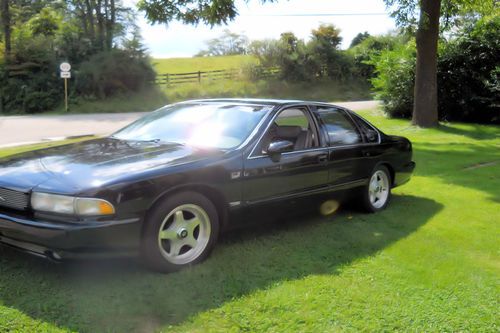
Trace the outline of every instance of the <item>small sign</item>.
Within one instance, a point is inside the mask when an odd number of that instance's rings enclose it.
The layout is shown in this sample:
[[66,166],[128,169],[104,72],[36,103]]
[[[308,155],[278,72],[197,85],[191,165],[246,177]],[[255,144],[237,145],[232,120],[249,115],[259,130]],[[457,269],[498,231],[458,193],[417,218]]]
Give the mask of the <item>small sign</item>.
[[63,71],[61,72],[60,73],[60,77],[63,78],[71,78],[71,72],[67,71]]
[[63,62],[62,64],[61,62],[59,69],[60,67],[61,72],[69,72],[71,69],[71,65],[69,63],[65,62]]

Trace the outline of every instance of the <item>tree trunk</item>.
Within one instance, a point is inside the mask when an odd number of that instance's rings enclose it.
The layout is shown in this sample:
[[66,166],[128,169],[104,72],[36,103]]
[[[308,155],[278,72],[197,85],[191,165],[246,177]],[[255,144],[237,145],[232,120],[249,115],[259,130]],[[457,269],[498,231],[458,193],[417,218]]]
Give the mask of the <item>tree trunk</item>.
[[114,34],[115,28],[116,19],[116,15],[115,0],[110,0],[110,16],[108,19],[107,37],[108,49],[112,49],[113,45]]
[[88,29],[89,34],[89,38],[94,46],[95,42],[95,23],[93,9],[94,8],[90,2],[90,0],[85,0],[86,14],[86,20],[88,21],[88,25],[89,31]]
[[5,58],[7,61],[10,59],[11,49],[11,28],[9,4],[9,0],[1,0],[1,18],[4,37],[4,44]]
[[416,73],[414,92],[414,101],[412,123],[422,127],[433,127],[438,125],[438,107],[437,84],[437,49],[439,33],[439,24],[441,0],[420,0],[421,10],[416,39],[417,56]]
[[102,11],[102,0],[97,0],[96,8],[97,24],[97,37],[98,47],[100,51],[106,50],[105,49],[105,35],[104,14]]

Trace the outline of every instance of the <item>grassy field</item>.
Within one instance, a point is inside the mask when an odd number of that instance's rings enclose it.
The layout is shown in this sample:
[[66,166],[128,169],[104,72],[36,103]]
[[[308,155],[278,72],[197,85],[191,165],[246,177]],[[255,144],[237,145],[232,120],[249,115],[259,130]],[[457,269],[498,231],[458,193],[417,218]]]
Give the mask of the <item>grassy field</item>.
[[499,307],[500,281],[500,127],[446,123],[438,129],[421,129],[410,127],[407,121],[385,119],[378,111],[360,112],[387,133],[404,135],[412,139],[417,165],[416,173],[410,183],[394,190],[393,200],[386,211],[369,216],[346,208],[329,217],[311,216],[230,233],[223,238],[213,254],[205,263],[179,273],[164,275],[149,272],[133,261],[82,262],[65,265],[54,265],[5,249],[0,251],[0,332],[52,332],[71,331],[94,332],[148,332],[156,330],[168,332],[309,332],[360,331],[498,332],[500,328]]
[[240,68],[244,65],[250,63],[256,63],[259,61],[250,55],[234,55],[232,56],[204,57],[180,58],[169,58],[161,59],[157,58],[152,60],[153,65],[157,73],[180,73],[200,71],[205,71],[227,69]]
[[[230,80],[203,81],[199,83],[182,84],[168,87],[160,86],[161,91],[169,102],[175,102],[190,99],[202,98],[233,97],[298,99],[327,101],[336,100],[343,101],[372,99],[369,83],[357,81],[347,82],[336,82],[329,80],[310,82],[294,83],[271,79],[267,80],[253,81],[241,77]],[[243,68],[246,64],[259,62],[255,58],[245,55],[236,55],[234,56],[206,57],[160,59],[152,59],[157,73],[177,73],[216,70],[220,69]]]
[[204,83],[184,84],[168,88],[164,86],[163,91],[169,102],[175,102],[189,99],[204,98],[217,98],[221,97],[232,98],[264,98],[295,99],[325,101],[330,101],[334,100],[339,101],[366,100],[372,99],[368,83],[358,82],[360,81],[343,83],[330,81],[326,81],[311,83],[306,82],[294,83],[276,80],[270,80],[266,81],[262,80],[256,82],[243,80],[223,80],[210,83]]

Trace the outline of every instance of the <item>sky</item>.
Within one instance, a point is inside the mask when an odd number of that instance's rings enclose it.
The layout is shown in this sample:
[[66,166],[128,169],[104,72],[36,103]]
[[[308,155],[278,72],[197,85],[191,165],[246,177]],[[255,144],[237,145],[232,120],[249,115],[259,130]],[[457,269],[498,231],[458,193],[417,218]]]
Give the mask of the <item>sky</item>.
[[[372,35],[383,34],[395,28],[395,22],[387,13],[383,0],[282,0],[275,3],[262,4],[257,0],[236,0],[239,15],[227,25],[211,27],[202,24],[195,26],[185,25],[179,22],[171,22],[167,28],[164,24],[151,26],[143,17],[143,13],[139,13],[138,21],[145,44],[151,56],[155,58],[190,57],[205,48],[205,41],[220,36],[225,28],[246,35],[252,40],[257,39],[278,38],[282,32],[292,31],[300,38],[308,40],[312,28],[316,28],[322,23],[331,23],[341,29],[341,36],[343,37],[342,48],[347,48],[354,37],[360,32],[368,31]],[[135,0],[123,1],[129,5],[136,4]]]

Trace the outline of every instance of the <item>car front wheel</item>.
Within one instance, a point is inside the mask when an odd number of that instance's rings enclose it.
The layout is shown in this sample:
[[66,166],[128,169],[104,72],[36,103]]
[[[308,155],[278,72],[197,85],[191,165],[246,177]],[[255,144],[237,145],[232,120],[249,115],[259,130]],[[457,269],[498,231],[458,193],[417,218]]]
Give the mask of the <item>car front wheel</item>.
[[177,271],[183,268],[203,261],[209,254],[215,245],[219,231],[219,224],[217,210],[210,200],[201,194],[194,192],[183,192],[174,195],[157,205],[149,215],[144,229],[142,243],[142,255],[149,267],[161,272],[168,272]]
[[391,180],[389,170],[384,166],[377,166],[370,176],[369,182],[363,189],[362,197],[363,203],[363,207],[366,211],[371,212],[377,212],[381,210],[385,209],[389,202],[391,195]]

